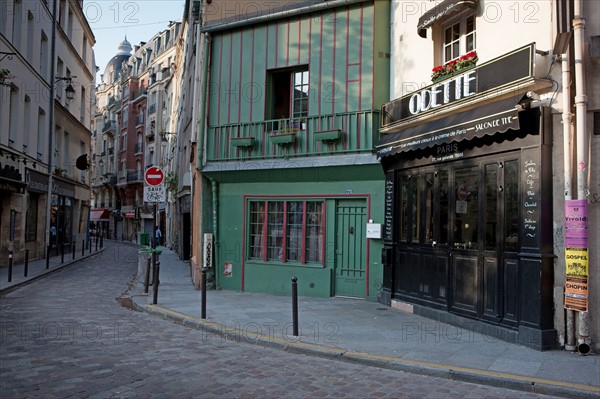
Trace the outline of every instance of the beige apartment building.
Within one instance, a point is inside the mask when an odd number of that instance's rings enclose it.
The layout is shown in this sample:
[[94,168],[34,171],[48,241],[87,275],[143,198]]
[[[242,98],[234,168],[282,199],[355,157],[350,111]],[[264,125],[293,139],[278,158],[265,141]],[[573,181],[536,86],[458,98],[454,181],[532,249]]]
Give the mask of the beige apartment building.
[[8,251],[12,251],[15,261],[21,261],[29,250],[29,259],[42,258],[49,250],[55,253],[63,249],[68,253],[75,244],[79,249],[86,238],[90,200],[89,171],[76,168],[76,159],[91,152],[91,99],[94,93],[95,69],[92,48],[95,38],[82,10],[82,1],[48,1],[16,0],[1,2],[0,45],[0,68],[2,72],[0,91],[0,188],[1,192],[0,263],[6,263]]

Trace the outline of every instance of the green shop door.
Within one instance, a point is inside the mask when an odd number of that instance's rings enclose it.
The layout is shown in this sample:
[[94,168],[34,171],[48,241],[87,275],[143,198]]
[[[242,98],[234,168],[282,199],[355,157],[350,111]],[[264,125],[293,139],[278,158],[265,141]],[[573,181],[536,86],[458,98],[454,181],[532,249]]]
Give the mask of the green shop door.
[[334,291],[336,296],[343,296],[364,298],[366,291],[366,284],[365,280],[366,274],[366,239],[365,235],[366,227],[366,200],[338,200],[336,206],[335,276],[335,286]]

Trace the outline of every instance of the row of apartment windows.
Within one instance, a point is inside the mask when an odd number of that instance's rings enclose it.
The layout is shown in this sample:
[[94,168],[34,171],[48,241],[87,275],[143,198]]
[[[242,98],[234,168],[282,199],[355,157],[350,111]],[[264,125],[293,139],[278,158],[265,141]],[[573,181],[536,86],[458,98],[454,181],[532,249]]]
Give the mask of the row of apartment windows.
[[[0,99],[0,124],[1,126],[2,108],[9,107],[4,115],[8,114],[8,130],[9,146],[18,151],[40,160],[46,150],[46,138],[48,128],[45,109],[41,108],[34,103],[29,95],[22,95],[21,91],[15,86],[1,86],[2,91],[2,95]],[[31,137],[33,132],[36,137]],[[37,106],[37,113],[34,111]]]
[[[49,24],[47,29],[51,29],[50,15],[43,12],[40,8],[39,3],[15,0],[11,2],[3,2],[0,7],[4,16],[12,16],[12,46],[33,66],[39,66],[38,71],[44,79],[49,80],[49,41],[48,34],[40,26],[43,18],[47,18]],[[73,12],[69,9],[67,13],[67,0],[61,0],[59,10],[59,23],[67,35],[70,41],[75,47],[80,49],[79,54],[86,65],[90,46],[86,34],[82,33],[80,45],[74,36],[74,32],[81,32],[81,28],[75,30]],[[8,21],[3,17],[2,29],[0,31],[8,37]],[[29,5],[26,9],[25,4]]]

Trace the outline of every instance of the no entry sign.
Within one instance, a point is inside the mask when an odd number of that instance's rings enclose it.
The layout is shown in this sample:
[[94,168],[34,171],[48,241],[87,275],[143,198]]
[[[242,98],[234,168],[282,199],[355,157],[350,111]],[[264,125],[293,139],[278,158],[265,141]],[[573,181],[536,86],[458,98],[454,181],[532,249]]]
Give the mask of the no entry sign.
[[152,167],[148,168],[145,173],[145,182],[149,185],[153,186],[157,186],[161,184],[164,180],[164,173],[160,168],[156,167]]

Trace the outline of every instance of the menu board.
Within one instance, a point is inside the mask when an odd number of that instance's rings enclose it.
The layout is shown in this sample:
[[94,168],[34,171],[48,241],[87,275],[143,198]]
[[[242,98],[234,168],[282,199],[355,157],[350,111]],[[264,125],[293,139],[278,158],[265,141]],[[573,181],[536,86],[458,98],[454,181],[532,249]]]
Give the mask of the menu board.
[[385,196],[384,231],[384,241],[393,242],[393,223],[394,219],[393,215],[394,195],[394,172],[390,172],[386,173],[385,184]]
[[523,246],[528,247],[533,247],[537,246],[538,226],[540,207],[540,200],[539,173],[537,163],[532,160],[525,160],[523,172],[523,204],[524,216],[522,220],[523,238]]

